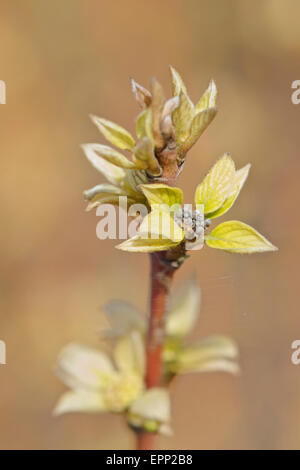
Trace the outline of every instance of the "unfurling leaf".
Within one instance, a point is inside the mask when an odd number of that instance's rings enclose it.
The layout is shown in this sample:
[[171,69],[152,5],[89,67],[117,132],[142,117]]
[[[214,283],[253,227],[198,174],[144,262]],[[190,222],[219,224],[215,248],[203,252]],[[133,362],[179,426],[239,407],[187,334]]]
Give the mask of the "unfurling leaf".
[[162,135],[160,126],[162,113],[165,101],[165,99],[162,87],[158,81],[154,78],[152,81],[152,106],[151,104],[152,112],[152,128],[154,143],[155,147],[160,148],[164,147],[164,140]]
[[193,279],[185,282],[173,298],[166,320],[166,330],[167,336],[172,337],[182,338],[188,335],[194,327],[199,313],[200,303],[200,290],[195,279]]
[[141,188],[148,201],[150,206],[157,205],[167,205],[170,207],[177,204],[182,206],[183,200],[183,194],[181,189],[172,187],[162,184],[150,184],[148,185],[142,185]]
[[154,420],[160,423],[168,423],[171,417],[170,414],[170,400],[169,393],[166,389],[162,388],[152,388],[147,391],[139,398],[134,401],[130,408],[131,413],[140,417],[146,420]]
[[117,367],[121,372],[130,373],[136,374],[142,376],[144,375],[145,364],[144,349],[144,344],[142,336],[140,332],[136,331],[133,331],[128,334],[120,338],[116,344],[113,353],[114,360]]
[[208,126],[215,116],[217,112],[217,107],[213,107],[204,110],[195,115],[192,122],[188,132],[188,135],[186,139],[182,144],[179,149],[179,155],[184,156],[196,142]]
[[117,205],[119,202],[119,196],[126,196],[127,192],[118,187],[105,183],[96,186],[88,190],[84,191],[84,198],[90,202],[85,210],[89,211],[98,206],[105,203],[113,204]]
[[212,336],[196,341],[190,345],[184,347],[179,354],[177,362],[177,373],[207,372],[222,371],[232,373],[237,373],[239,370],[238,364],[234,361],[238,358],[238,349],[235,343],[229,338],[221,336]]
[[101,144],[83,144],[82,148],[87,158],[92,165],[94,167],[106,177],[108,181],[114,184],[118,184],[122,182],[126,176],[126,172],[122,169],[107,161],[107,159],[103,158],[97,154],[97,146]]
[[188,131],[192,121],[194,114],[194,108],[193,104],[188,96],[185,92],[181,90],[179,97],[180,101],[179,105],[174,111],[172,115],[174,126],[175,127],[176,141],[178,145],[182,144],[186,139],[188,135]]
[[116,246],[116,248],[124,251],[133,252],[149,253],[159,251],[165,251],[171,249],[179,244],[176,242],[172,242],[171,240],[162,238],[145,238],[145,235],[141,234],[142,235],[137,235]]
[[277,250],[277,248],[253,228],[246,224],[239,221],[227,221],[217,226],[206,238],[206,244],[211,247],[235,253],[251,253]]
[[111,164],[123,169],[137,169],[135,164],[127,159],[124,155],[108,146],[96,143],[94,144],[87,144],[92,151],[97,155],[98,154],[101,158],[105,160]]
[[222,158],[220,158],[210,171],[201,184],[197,186],[195,194],[195,204],[204,204],[204,213],[207,214],[215,211],[221,207],[233,185],[235,173],[235,166],[233,161],[229,154],[225,154]]
[[179,96],[181,91],[183,91],[186,95],[187,93],[186,87],[181,77],[177,71],[171,65],[170,68],[172,80],[173,88],[173,96]]
[[208,218],[211,219],[218,217],[224,214],[232,207],[240,192],[248,176],[251,165],[249,164],[235,172],[234,181],[231,189],[228,194],[226,199],[221,207],[215,211],[207,215]]
[[137,137],[141,140],[148,137],[153,145],[152,119],[152,110],[153,109],[149,108],[140,113],[137,119],[136,124],[136,133]]
[[123,149],[132,150],[135,144],[134,140],[130,133],[122,127],[108,120],[101,118],[92,115],[91,118],[94,123],[98,128],[103,135],[107,140],[118,148]]
[[141,169],[146,169],[148,173],[154,176],[160,176],[162,171],[157,159],[154,154],[153,147],[150,139],[146,137],[140,142],[136,146],[133,150],[133,158],[137,166]]
[[212,108],[216,106],[217,93],[217,89],[214,81],[212,80],[211,80],[207,89],[195,107],[195,112],[198,113],[208,108]]
[[134,94],[136,99],[142,108],[143,107],[148,107],[151,105],[152,97],[150,92],[146,89],[140,85],[133,79],[131,77],[131,80],[132,90]]

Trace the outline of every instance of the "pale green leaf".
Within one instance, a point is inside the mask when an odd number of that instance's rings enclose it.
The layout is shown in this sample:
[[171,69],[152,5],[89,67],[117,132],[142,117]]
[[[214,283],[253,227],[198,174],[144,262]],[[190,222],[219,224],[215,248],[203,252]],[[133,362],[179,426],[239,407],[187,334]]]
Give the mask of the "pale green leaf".
[[116,166],[108,161],[97,154],[95,146],[100,144],[83,144],[82,148],[87,158],[92,165],[94,167],[106,177],[108,181],[114,184],[119,184],[125,179],[126,173],[123,169]]
[[145,238],[145,235],[137,235],[116,246],[116,248],[125,251],[132,252],[136,252],[149,253],[159,251],[165,251],[171,249],[179,244],[168,239],[161,238],[157,239],[153,238]]
[[97,155],[98,155],[109,163],[117,167],[124,169],[138,169],[134,163],[130,161],[123,155],[119,152],[112,148],[108,146],[97,143],[93,144],[88,144],[90,148]]
[[181,206],[183,202],[183,194],[181,189],[172,187],[162,184],[149,184],[147,185],[142,185],[141,188],[148,201],[150,206],[157,205],[166,205],[171,207],[177,204]]
[[154,176],[159,176],[162,171],[157,159],[154,154],[153,146],[149,138],[145,138],[139,142],[133,150],[133,158],[136,165],[141,169],[146,169],[148,173]]
[[221,371],[233,373],[237,373],[239,370],[238,364],[234,361],[238,358],[238,349],[235,342],[229,338],[221,336],[212,336],[196,341],[190,345],[184,347],[178,355],[177,362],[175,366],[177,373],[206,372]]
[[100,350],[95,350],[75,343],[71,343],[64,348],[61,352],[58,359],[58,375],[67,385],[71,385],[76,388],[78,384],[89,387],[97,388],[101,387],[102,379],[101,374],[109,375],[114,373],[113,366],[108,356]]
[[184,337],[191,332],[195,325],[199,313],[200,303],[200,290],[195,279],[186,281],[178,290],[172,300],[171,305],[166,320],[166,330],[167,336],[178,337]]
[[103,135],[107,140],[118,148],[123,149],[132,150],[135,144],[134,140],[130,133],[122,127],[108,120],[91,115],[91,119],[98,128]]
[[107,407],[103,398],[100,393],[82,389],[78,390],[70,391],[63,394],[59,400],[53,412],[55,416],[57,416],[66,413],[75,412],[94,413],[99,412],[103,412],[107,411]]
[[136,374],[143,377],[144,373],[145,365],[145,355],[144,353],[145,349],[143,340],[140,332],[136,331],[131,331],[130,333],[120,338],[116,345],[114,349],[114,359],[117,367],[119,371],[123,372]]
[[183,240],[184,236],[184,232],[177,224],[170,213],[166,211],[154,210],[144,218],[139,230],[140,234],[146,234],[152,238],[162,238],[170,240],[178,244]]
[[174,67],[170,66],[170,70],[172,79],[173,89],[173,96],[179,96],[181,91],[183,91],[186,95],[187,93],[186,87],[181,77]]
[[218,209],[210,214],[207,214],[207,218],[211,218],[210,219],[218,217],[224,214],[232,207],[240,192],[248,176],[251,165],[249,164],[235,172],[234,183],[233,181],[232,189],[230,190],[228,195],[222,206]]
[[123,301],[116,300],[112,300],[104,306],[104,311],[110,325],[110,328],[106,329],[102,332],[102,336],[107,337],[119,337],[127,334],[134,330],[139,331],[143,333],[145,330],[145,323],[143,315],[135,306],[130,303]]
[[102,184],[96,185],[96,186],[90,189],[83,192],[85,200],[92,200],[93,198],[99,194],[109,194],[120,195],[125,194],[123,190],[120,188],[110,184],[104,183]]
[[213,108],[208,108],[202,111],[195,115],[189,129],[188,128],[187,136],[185,140],[182,144],[179,149],[179,155],[184,156],[196,142],[208,126],[215,116],[217,112],[217,107],[211,107]]
[[176,140],[177,144],[179,145],[187,139],[188,135],[188,131],[194,116],[194,108],[193,104],[187,94],[181,91],[179,96],[180,98],[180,102],[178,106],[174,111],[172,115],[173,123],[175,128]]
[[233,161],[229,154],[225,154],[222,158],[220,158],[210,171],[201,184],[197,186],[195,194],[195,203],[199,205],[203,203],[204,209],[204,214],[208,214],[220,208],[223,204],[233,185],[235,173],[235,166]]
[[161,423],[167,423],[171,420],[170,401],[170,397],[169,392],[164,388],[152,388],[148,390],[139,398],[134,401],[130,407],[130,412],[134,415],[138,416],[145,420],[153,420],[157,421]]
[[216,105],[217,94],[217,90],[215,82],[211,80],[207,89],[195,107],[195,112],[198,113],[208,108],[214,108]]
[[246,224],[238,221],[227,221],[217,226],[206,238],[206,244],[211,247],[235,253],[250,253],[270,251],[274,251],[278,249],[273,245],[263,236],[253,228]]
[[118,198],[122,195],[127,197],[127,208],[131,205],[136,203],[136,202],[135,198],[127,196],[127,194],[114,195],[112,194],[98,193],[100,194],[95,195],[89,202],[86,208],[86,211],[90,211],[100,205],[106,204],[119,205],[120,199]]
[[151,108],[147,108],[139,114],[139,115],[136,122],[136,133],[137,137],[141,140],[145,138],[149,138],[153,146],[153,142],[152,121],[152,110]]
[[152,97],[150,92],[142,86],[135,81],[135,80],[131,78],[131,80],[132,90],[136,99],[142,108],[143,107],[148,107],[151,105]]

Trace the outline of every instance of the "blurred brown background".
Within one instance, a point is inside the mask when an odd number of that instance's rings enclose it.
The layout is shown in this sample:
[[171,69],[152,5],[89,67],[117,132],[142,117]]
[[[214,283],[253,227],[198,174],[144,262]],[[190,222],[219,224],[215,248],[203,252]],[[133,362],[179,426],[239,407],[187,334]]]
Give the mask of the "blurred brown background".
[[176,283],[197,271],[203,299],[197,334],[221,333],[231,335],[240,345],[243,374],[239,379],[217,373],[180,378],[173,389],[174,437],[158,439],[160,448],[199,449],[300,448],[300,367],[290,365],[291,342],[300,337],[298,271],[300,222],[298,211],[299,195],[299,128],[300,106],[291,104],[291,82],[300,78],[300,4],[298,0],[157,1],[117,0],[11,1],[1,0],[0,37],[0,78],[7,84],[7,104],[0,106],[1,134],[1,180],[0,191],[1,221],[0,338],[7,343],[7,365],[0,367],[0,445],[1,449],[131,448],[133,440],[121,418],[114,416],[68,415],[53,419],[51,412],[58,397],[65,388],[52,373],[58,351],[69,341],[77,340],[97,346],[99,332],[104,323],[101,306],[112,297],[131,300],[145,310],[147,303],[148,260],[145,255],[126,254],[114,249],[115,242],[97,240],[95,233],[97,219],[95,213],[86,213],[81,191],[103,180],[85,159],[79,145],[84,142],[103,141],[87,114],[94,113],[117,122],[134,132],[134,119],[138,111],[129,86],[129,76],[147,86],[152,75],[156,75],[170,94],[169,63],[182,73],[194,102],[200,96],[212,76],[216,81],[219,91],[219,114],[192,151],[180,181],[187,201],[191,200],[196,185],[219,156],[229,150],[239,167],[250,161],[252,165],[249,179],[230,215],[252,224],[281,249],[278,253],[248,256],[231,255],[207,248],[193,255],[178,274]]

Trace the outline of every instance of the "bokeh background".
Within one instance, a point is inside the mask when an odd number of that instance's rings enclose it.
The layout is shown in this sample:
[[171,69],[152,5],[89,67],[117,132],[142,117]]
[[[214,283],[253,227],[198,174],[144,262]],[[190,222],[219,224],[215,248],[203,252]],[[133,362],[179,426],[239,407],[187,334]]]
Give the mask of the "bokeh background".
[[130,300],[146,312],[148,295],[148,261],[145,255],[126,254],[114,249],[115,242],[97,240],[95,232],[97,218],[95,213],[86,213],[81,191],[103,180],[86,160],[79,146],[83,142],[101,141],[101,136],[88,118],[90,112],[118,122],[134,133],[134,118],[139,110],[129,88],[130,75],[146,86],[154,74],[170,94],[169,63],[182,73],[195,102],[213,76],[219,89],[219,114],[191,152],[180,181],[187,201],[191,201],[194,188],[218,157],[229,150],[239,167],[251,161],[252,167],[250,177],[230,215],[253,225],[281,249],[276,253],[248,256],[231,255],[207,248],[191,257],[178,274],[175,286],[196,271],[202,292],[201,316],[195,334],[223,333],[235,338],[241,350],[242,377],[236,378],[222,374],[198,375],[179,378],[173,390],[173,438],[159,438],[159,448],[188,449],[257,449],[300,448],[300,368],[291,364],[291,342],[300,337],[298,264],[300,227],[299,207],[299,127],[300,107],[291,103],[291,83],[300,77],[300,4],[298,0],[226,0],[168,0],[162,1],[120,0],[0,1],[0,78],[7,84],[7,104],[0,106],[1,138],[0,204],[1,210],[0,338],[7,343],[7,365],[0,366],[0,449],[124,449],[133,447],[133,438],[119,416],[68,415],[53,419],[51,412],[56,401],[65,388],[53,374],[57,353],[67,342],[77,340],[93,346],[99,345],[99,333],[105,322],[101,308],[111,297]]

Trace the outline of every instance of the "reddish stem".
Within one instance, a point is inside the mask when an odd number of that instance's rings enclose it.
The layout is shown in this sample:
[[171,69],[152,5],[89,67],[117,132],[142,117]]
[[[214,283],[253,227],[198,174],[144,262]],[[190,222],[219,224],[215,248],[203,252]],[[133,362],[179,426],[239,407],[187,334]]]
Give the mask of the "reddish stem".
[[[175,269],[164,262],[164,253],[154,253],[150,255],[151,259],[151,293],[150,316],[147,335],[146,350],[146,371],[145,380],[147,388],[156,387],[161,385],[162,371],[162,355],[164,343],[165,329],[165,315],[170,285]],[[138,435],[138,450],[149,450],[154,448],[155,433],[150,433],[142,430]]]

